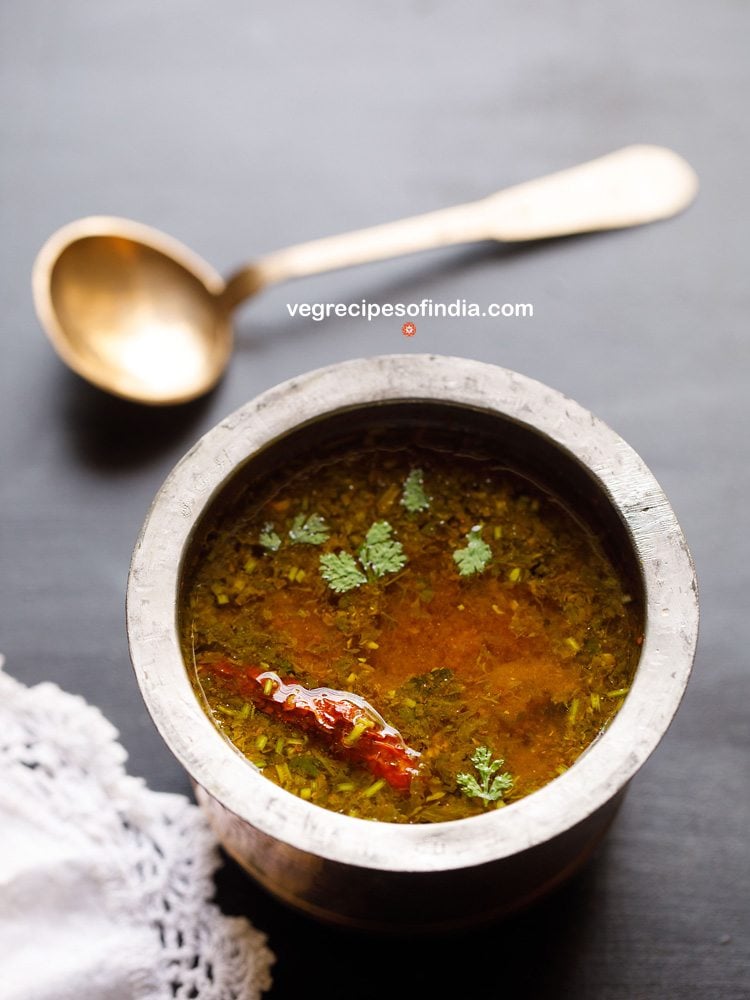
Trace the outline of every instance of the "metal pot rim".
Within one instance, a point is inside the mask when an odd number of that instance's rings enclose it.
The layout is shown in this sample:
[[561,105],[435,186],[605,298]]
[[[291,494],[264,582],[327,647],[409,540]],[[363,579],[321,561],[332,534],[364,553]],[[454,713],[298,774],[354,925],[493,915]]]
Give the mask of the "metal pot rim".
[[[274,839],[330,861],[384,871],[431,872],[483,864],[527,850],[573,828],[620,792],[658,744],[678,707],[690,674],[697,639],[698,607],[694,567],[681,529],[661,488],[639,456],[607,425],[561,393],[518,373],[474,360],[434,355],[388,355],[342,362],[290,379],[262,393],[208,431],[174,468],[154,499],[134,550],[127,591],[127,623],[132,662],[146,705],[163,739],[194,780],[237,817]],[[377,823],[336,814],[298,798],[268,781],[226,741],[206,716],[194,695],[180,651],[177,630],[177,596],[183,557],[196,524],[210,502],[248,457],[307,421],[359,405],[404,401],[427,400],[479,409],[522,423],[551,440],[587,468],[624,522],[643,576],[646,626],[640,664],[630,692],[612,724],[566,773],[519,802],[479,817],[430,825]]]

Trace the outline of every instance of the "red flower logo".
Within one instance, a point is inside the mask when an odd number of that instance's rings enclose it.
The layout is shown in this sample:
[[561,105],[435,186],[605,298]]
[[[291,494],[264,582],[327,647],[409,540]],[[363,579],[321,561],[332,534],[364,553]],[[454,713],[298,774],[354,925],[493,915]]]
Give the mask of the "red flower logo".
[[401,330],[403,335],[407,337],[413,337],[416,333],[416,325],[412,322],[407,322],[403,324]]

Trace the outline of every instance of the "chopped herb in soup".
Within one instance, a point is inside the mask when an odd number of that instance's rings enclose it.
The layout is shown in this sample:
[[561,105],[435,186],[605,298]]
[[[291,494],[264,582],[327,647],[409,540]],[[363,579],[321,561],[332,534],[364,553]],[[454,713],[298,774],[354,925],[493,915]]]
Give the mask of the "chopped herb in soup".
[[397,450],[373,447],[280,474],[255,494],[249,490],[204,529],[184,587],[181,629],[184,654],[201,700],[217,727],[268,779],[312,803],[353,816],[392,822],[425,823],[469,817],[511,803],[538,789],[568,769],[615,715],[628,691],[638,659],[642,627],[636,604],[595,538],[555,499],[521,476],[488,461],[407,445]]

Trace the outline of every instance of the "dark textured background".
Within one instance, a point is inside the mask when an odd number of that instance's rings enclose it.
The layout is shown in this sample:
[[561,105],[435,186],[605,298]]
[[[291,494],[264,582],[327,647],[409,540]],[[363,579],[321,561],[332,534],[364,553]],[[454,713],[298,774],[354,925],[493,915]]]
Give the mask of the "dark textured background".
[[[187,791],[187,781],[147,719],[130,670],[123,624],[123,597],[130,550],[150,499],[171,466],[202,432],[253,395],[285,377],[343,358],[396,351],[462,354],[511,367],[555,386],[603,417],[639,451],[669,494],[695,555],[702,592],[702,633],[696,669],[681,710],[665,741],[635,780],[619,819],[592,864],[560,893],[518,917],[465,938],[389,943],[319,928],[270,901],[231,865],[219,876],[221,901],[268,931],[279,958],[273,997],[295,997],[324,980],[332,997],[492,996],[597,1000],[727,1000],[750,996],[748,848],[748,496],[750,492],[747,205],[750,7],[736,0],[700,4],[671,0],[638,8],[606,0],[452,4],[422,0],[316,4],[124,0],[114,3],[9,0],[0,6],[1,153],[2,419],[0,642],[10,672],[30,683],[49,677],[100,706],[119,728],[134,770],[157,788]],[[192,406],[153,413],[107,398],[68,373],[51,351],[33,315],[28,276],[35,253],[50,231],[79,215],[112,212],[145,221],[179,237],[223,271],[249,257],[290,243],[464,201],[640,140],[672,146],[694,164],[703,185],[698,201],[684,216],[648,228],[512,249],[473,246],[331,275],[275,290],[242,311],[236,358],[214,395]],[[534,302],[534,320],[423,320],[409,342],[395,320],[289,320],[285,302],[362,298],[384,301],[423,299]],[[393,978],[399,955],[407,959],[407,972]]]

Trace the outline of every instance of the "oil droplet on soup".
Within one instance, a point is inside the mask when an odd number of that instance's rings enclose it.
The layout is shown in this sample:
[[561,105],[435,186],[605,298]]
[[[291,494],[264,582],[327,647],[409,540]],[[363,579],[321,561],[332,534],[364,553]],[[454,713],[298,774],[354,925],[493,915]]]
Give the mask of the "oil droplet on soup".
[[565,772],[608,724],[627,694],[638,661],[642,624],[637,604],[595,538],[557,500],[520,475],[489,462],[405,444],[402,448],[357,450],[277,477],[255,492],[249,490],[202,529],[183,587],[181,618],[182,649],[200,699],[216,726],[268,779],[314,804],[353,816],[389,822],[427,823],[473,816],[517,801]]

